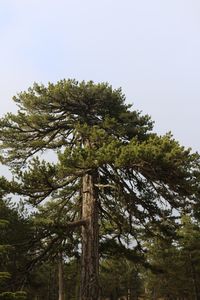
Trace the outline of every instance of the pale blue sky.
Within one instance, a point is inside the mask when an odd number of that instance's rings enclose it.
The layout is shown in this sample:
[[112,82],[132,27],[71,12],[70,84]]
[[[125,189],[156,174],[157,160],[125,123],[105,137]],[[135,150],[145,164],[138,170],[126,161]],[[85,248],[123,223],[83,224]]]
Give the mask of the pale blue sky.
[[200,118],[200,0],[74,0],[0,0],[0,32],[1,36],[0,57],[0,100],[1,108],[0,115],[14,109],[11,99],[16,93],[29,87],[34,81],[45,83],[49,81],[55,82],[64,78],[75,78],[79,80],[92,80],[96,82],[107,81],[115,87],[122,87],[128,102],[133,103],[135,108],[151,115],[156,122],[155,127],[156,131],[162,134],[170,130],[181,143],[187,146],[192,146],[194,150],[200,150],[199,124]]

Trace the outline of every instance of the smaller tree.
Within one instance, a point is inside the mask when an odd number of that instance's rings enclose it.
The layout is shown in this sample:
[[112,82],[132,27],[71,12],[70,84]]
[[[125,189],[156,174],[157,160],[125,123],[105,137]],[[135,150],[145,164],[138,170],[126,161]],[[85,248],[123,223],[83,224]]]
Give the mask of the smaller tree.
[[182,274],[184,279],[183,284],[188,293],[188,297],[195,300],[200,300],[200,291],[199,287],[200,283],[200,224],[196,221],[192,219],[189,215],[184,215],[181,220],[181,227],[178,233],[179,235],[179,245],[180,257],[182,264]]
[[[67,268],[68,263],[71,262],[72,258],[80,258],[79,242],[76,236],[80,236],[80,229],[74,230],[73,226],[68,226],[69,222],[69,212],[70,208],[66,206],[65,200],[61,196],[60,199],[54,199],[53,201],[49,201],[43,205],[37,206],[37,209],[31,217],[31,219],[35,229],[35,235],[32,253],[32,260],[30,260],[28,267],[29,271],[32,271],[33,277],[37,268],[42,265],[47,266],[52,265],[56,271],[56,278],[54,281],[54,285],[56,285],[57,291],[56,293],[60,300],[64,299],[66,293],[71,294],[68,291],[69,286],[67,285],[65,272]],[[44,285],[42,289],[44,292],[47,288],[47,281],[43,280],[42,281]],[[36,294],[38,294],[38,289],[36,288]],[[42,275],[44,272],[42,268]],[[40,276],[40,271],[38,275]],[[33,289],[32,293],[34,293]]]
[[102,297],[108,297],[113,300],[116,300],[123,296],[124,296],[128,299],[133,300],[137,300],[142,293],[142,282],[140,277],[139,266],[133,262],[128,260],[123,257],[112,257],[103,260],[101,264],[100,273],[100,278],[102,289]]
[[179,281],[180,283],[179,260],[179,256],[178,251],[173,243],[173,239],[164,239],[157,237],[152,238],[154,239],[149,240],[146,244],[148,252],[147,253],[147,259],[151,265],[151,269],[145,270],[144,282],[145,290],[146,294],[151,298],[149,299],[155,300],[160,298],[167,299],[178,299],[179,292],[178,290],[180,286]]
[[148,243],[146,237],[144,237],[145,243],[147,250],[147,259],[151,265],[151,269],[144,271],[144,281],[146,293],[152,300],[160,298],[169,299],[176,299],[199,300],[199,289],[198,287],[200,283],[200,258],[199,260],[200,252],[200,243],[199,245],[200,237],[199,225],[197,221],[192,220],[190,216],[183,216],[181,219],[181,223],[177,227],[174,236],[163,237],[161,233],[157,231],[157,236],[149,237],[148,235]]
[[[8,300],[15,299],[21,300],[26,299],[26,293],[22,291],[16,291],[21,288],[21,283],[19,279],[19,275],[20,273],[19,268],[19,264],[24,260],[21,252],[22,248],[19,243],[23,244],[26,238],[26,228],[27,230],[26,222],[18,215],[16,209],[12,208],[8,200],[5,200],[5,196],[9,191],[9,185],[5,178],[1,176],[0,181],[0,270],[1,268],[0,277],[0,299]],[[18,250],[17,245],[20,245]]]

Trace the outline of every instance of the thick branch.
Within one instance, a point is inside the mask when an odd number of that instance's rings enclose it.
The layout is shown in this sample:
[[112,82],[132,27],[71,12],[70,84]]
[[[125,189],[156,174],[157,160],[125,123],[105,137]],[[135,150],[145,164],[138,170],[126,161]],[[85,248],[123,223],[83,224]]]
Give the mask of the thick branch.
[[67,223],[66,225],[59,225],[61,224],[56,225],[52,225],[51,228],[60,229],[73,229],[80,226],[86,226],[88,222],[88,219],[81,219],[79,220]]

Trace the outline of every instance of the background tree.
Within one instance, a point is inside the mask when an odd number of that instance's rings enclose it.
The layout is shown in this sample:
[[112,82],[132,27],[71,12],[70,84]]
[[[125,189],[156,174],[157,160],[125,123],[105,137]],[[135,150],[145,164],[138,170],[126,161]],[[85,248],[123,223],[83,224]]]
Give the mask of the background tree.
[[199,288],[200,280],[200,230],[199,221],[192,219],[190,215],[186,215],[181,218],[182,225],[178,233],[179,235],[179,241],[178,245],[182,264],[182,275],[184,279],[183,284],[184,288],[188,294],[188,298],[198,300],[200,299],[200,292]]
[[[95,84],[91,82],[83,82],[79,83],[74,80],[63,80],[54,85],[50,83],[47,87],[36,84],[26,92],[21,93],[14,99],[19,109],[16,115],[10,113],[1,120],[0,127],[1,147],[2,151],[1,160],[12,168],[16,175],[15,191],[27,197],[29,202],[36,205],[45,200],[63,199],[63,207],[69,207],[65,228],[66,232],[78,226],[82,228],[81,299],[98,299],[99,289],[98,275],[99,263],[99,224],[105,229],[101,239],[110,239],[123,246],[131,247],[134,238],[138,243],[137,247],[141,247],[138,235],[138,228],[142,227],[148,230],[148,223],[153,222],[158,228],[163,216],[170,217],[174,210],[185,209],[189,207],[191,201],[196,200],[199,194],[197,180],[199,176],[199,154],[191,154],[190,149],[185,149],[169,134],[161,137],[151,132],[153,126],[149,116],[143,116],[137,111],[131,110],[131,106],[125,104],[125,98],[120,89],[114,90],[107,84]],[[57,161],[53,163],[46,162],[35,156],[49,149],[54,151],[57,156]],[[57,228],[60,225],[58,219]]]
[[25,263],[25,254],[27,250],[25,243],[28,238],[30,230],[29,230],[29,225],[26,220],[21,217],[17,212],[16,208],[11,205],[10,201],[6,200],[5,195],[9,193],[9,185],[5,178],[1,177],[0,180],[0,271],[0,299],[17,299],[21,300],[26,299],[26,292],[23,292],[23,282],[22,267]]
[[[75,230],[71,232],[71,228],[67,228],[66,225],[69,222],[68,217],[69,207],[63,206],[63,199],[59,199],[56,201],[48,201],[45,205],[38,207],[38,212],[34,214],[32,218],[33,222],[37,229],[37,254],[31,262],[32,269],[43,261],[46,265],[46,262],[53,262],[54,265],[57,264],[57,284],[58,288],[59,300],[63,300],[65,296],[66,291],[65,286],[65,274],[64,274],[66,263],[70,261],[72,257],[80,258],[80,251],[78,248],[78,243],[77,234],[78,234]],[[80,235],[80,229],[79,231],[79,237]]]
[[145,288],[146,295],[153,300],[160,299],[171,300],[179,299],[179,297],[183,297],[184,293],[183,291],[184,287],[182,284],[184,278],[181,272],[182,271],[179,251],[175,244],[173,239],[169,237],[164,239],[161,235],[150,239],[145,243],[147,248],[147,259],[151,266],[152,267],[144,271],[145,274],[143,279]]
[[124,296],[128,299],[133,300],[137,300],[142,293],[142,282],[140,276],[139,265],[122,257],[111,257],[106,259],[101,262],[100,277],[102,289],[102,298],[108,298],[112,300],[116,300],[123,296]]
[[198,292],[200,264],[199,255],[199,234],[200,234],[198,222],[194,220],[188,215],[184,215],[181,219],[181,223],[178,225],[174,234],[164,238],[161,233],[157,232],[157,236],[150,236],[145,234],[144,239],[145,246],[147,250],[146,256],[151,268],[144,271],[144,276],[143,281],[147,295],[151,300],[162,298],[167,300],[170,299],[186,299],[190,300],[195,299],[199,299],[199,290]]

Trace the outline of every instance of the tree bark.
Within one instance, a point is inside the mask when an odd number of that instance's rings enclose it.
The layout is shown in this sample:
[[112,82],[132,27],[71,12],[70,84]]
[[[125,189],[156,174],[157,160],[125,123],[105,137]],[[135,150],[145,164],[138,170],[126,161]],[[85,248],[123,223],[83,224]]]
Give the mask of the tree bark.
[[63,259],[62,252],[59,252],[58,263],[58,271],[59,287],[59,300],[64,300],[64,278],[63,274],[64,276],[63,271]]
[[98,213],[98,197],[97,188],[95,185],[97,176],[95,172],[91,172],[84,175],[83,179],[83,183],[82,194],[83,192],[82,201],[82,218],[87,220],[86,226],[82,226],[82,251],[81,274],[80,300],[97,300],[99,297],[99,281],[98,277],[99,271],[99,236]]

